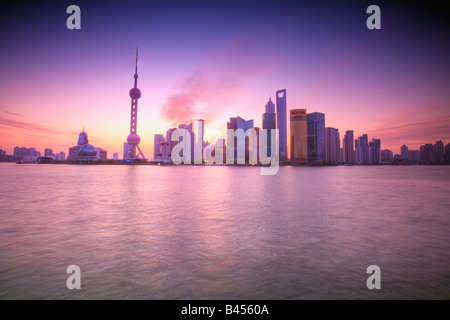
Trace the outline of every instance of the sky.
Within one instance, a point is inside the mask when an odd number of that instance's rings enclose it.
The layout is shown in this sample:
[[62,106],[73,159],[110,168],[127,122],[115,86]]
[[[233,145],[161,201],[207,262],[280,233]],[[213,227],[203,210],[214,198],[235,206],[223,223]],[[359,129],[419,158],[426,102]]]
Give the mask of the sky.
[[[381,139],[382,148],[398,153],[401,145],[405,144],[414,149],[437,140],[450,144],[450,62],[449,25],[444,2],[382,1],[154,1],[27,1],[0,7],[0,146],[10,155],[15,147],[35,147],[43,153],[45,148],[52,148],[54,152],[66,152],[77,143],[79,132],[85,128],[91,144],[108,150],[108,158],[117,151],[122,157],[123,143],[129,133],[131,100],[128,93],[133,85],[135,50],[139,46],[138,87],[143,93],[139,100],[137,129],[141,139],[140,147],[148,159],[153,156],[153,136],[179,124],[204,119],[206,139],[211,140],[225,135],[227,119],[237,116],[254,120],[254,125],[260,127],[264,107],[271,95],[273,101],[277,90],[287,89],[287,109],[304,108],[309,112],[325,112],[326,126],[338,128],[342,139],[346,130],[354,130],[355,138],[365,133],[371,138]],[[370,30],[366,27],[367,7],[377,3],[381,10],[381,30]],[[67,6],[77,4],[81,10],[81,30],[69,30],[66,26]]]

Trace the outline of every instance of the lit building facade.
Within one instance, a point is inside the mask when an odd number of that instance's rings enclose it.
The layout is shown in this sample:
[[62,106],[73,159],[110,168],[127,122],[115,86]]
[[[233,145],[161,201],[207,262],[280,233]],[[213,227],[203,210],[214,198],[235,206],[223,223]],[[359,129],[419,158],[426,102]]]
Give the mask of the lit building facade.
[[291,153],[290,157],[292,161],[301,162],[307,163],[308,159],[307,134],[307,116],[306,109],[291,109],[290,112],[290,149]]

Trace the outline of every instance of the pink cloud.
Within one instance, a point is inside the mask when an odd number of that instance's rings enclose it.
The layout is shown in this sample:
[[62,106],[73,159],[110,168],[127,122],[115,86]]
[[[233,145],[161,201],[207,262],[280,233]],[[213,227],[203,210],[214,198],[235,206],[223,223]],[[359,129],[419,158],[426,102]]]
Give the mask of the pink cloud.
[[273,65],[265,66],[256,66],[232,70],[227,73],[220,75],[198,71],[181,81],[181,83],[173,93],[167,97],[160,114],[163,119],[173,124],[177,124],[189,121],[192,118],[202,118],[211,121],[224,111],[230,112],[230,106],[239,102],[240,96],[251,84],[257,78],[269,73],[273,70]]
[[22,120],[23,115],[13,112],[9,111],[6,107],[2,106],[0,108],[0,128],[11,129],[9,128],[17,129],[21,129],[27,131],[29,135],[45,134],[52,135],[73,135],[74,133],[58,130],[51,127],[42,125],[27,121]]

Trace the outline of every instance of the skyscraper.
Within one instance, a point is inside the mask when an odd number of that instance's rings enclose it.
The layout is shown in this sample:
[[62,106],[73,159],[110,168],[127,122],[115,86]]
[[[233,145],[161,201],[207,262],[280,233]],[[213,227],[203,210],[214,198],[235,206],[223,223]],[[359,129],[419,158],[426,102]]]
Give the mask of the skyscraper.
[[287,129],[286,108],[287,104],[286,89],[283,89],[276,91],[276,97],[277,127],[279,130],[279,150],[280,160],[287,160]]
[[307,116],[306,109],[291,109],[290,112],[290,141],[291,161],[306,162],[308,161],[307,134]]
[[347,130],[343,140],[344,158],[346,159],[343,159],[344,162],[349,164],[353,164],[355,161],[354,143],[353,130]]
[[405,144],[403,145],[402,145],[400,149],[401,153],[401,158],[404,159],[408,159],[408,148]]
[[267,156],[271,156],[271,129],[276,129],[276,121],[275,106],[270,97],[269,96],[269,100],[267,103],[265,107],[265,113],[262,114],[262,128],[267,130],[267,140],[265,146],[265,153]]
[[340,145],[340,140],[339,133],[338,129],[329,127],[327,127],[326,130],[326,161],[332,163],[332,164],[336,164],[341,162],[340,151],[341,150]]
[[[238,129],[242,129],[245,134],[248,130],[253,128],[253,120],[246,120],[238,116],[234,118],[230,118],[230,120],[227,124],[227,129],[237,130]],[[245,135],[240,137],[245,140],[241,141],[240,139],[239,142],[237,136],[234,137],[234,157],[235,163],[238,159],[238,146],[244,146],[244,151],[245,159],[248,159],[249,155],[249,137]],[[230,141],[227,141],[227,147],[231,145]]]
[[323,162],[326,160],[325,121],[325,115],[319,112],[315,112],[307,114],[307,135],[308,161],[313,162]]
[[203,151],[205,146],[204,135],[205,124],[203,119],[198,119],[196,123],[194,123],[195,126],[194,139],[192,142],[194,145],[193,161],[198,160],[194,157],[200,157],[197,163],[203,163]]
[[[130,129],[130,133],[127,138],[128,148],[126,151],[124,149],[124,159],[132,160],[137,159],[141,156],[141,158],[145,160],[145,158],[140,148],[139,149],[140,138],[137,132],[137,127],[138,105],[138,100],[141,96],[141,91],[137,87],[137,83],[138,75],[137,70],[138,54],[138,50],[136,47],[136,61],[134,79],[134,86],[129,92],[131,99]],[[136,155],[136,147],[140,153]]]
[[369,152],[368,135],[364,133],[361,137],[360,136],[356,142],[355,140],[355,162],[357,163],[364,164],[368,164],[369,162]]
[[420,147],[420,160],[426,163],[434,163],[435,161],[435,155],[432,144],[426,144]]
[[444,162],[444,145],[442,141],[435,141],[437,142],[433,145],[434,157],[435,163],[436,163],[440,164]]
[[369,142],[369,163],[377,164],[381,164],[381,141],[382,140],[373,138],[371,142]]

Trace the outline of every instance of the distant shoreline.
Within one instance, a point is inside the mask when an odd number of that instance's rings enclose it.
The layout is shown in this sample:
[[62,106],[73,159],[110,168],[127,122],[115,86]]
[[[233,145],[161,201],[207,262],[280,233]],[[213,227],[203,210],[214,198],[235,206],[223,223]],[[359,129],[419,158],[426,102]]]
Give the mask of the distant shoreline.
[[[151,161],[147,162],[142,161],[128,162],[120,162],[120,160],[75,161],[69,161],[65,161],[37,162],[26,162],[20,163],[16,162],[0,162],[1,163],[8,163],[26,165],[32,164],[49,165],[122,165],[133,166],[137,165],[154,166],[208,166],[206,167],[215,166],[229,166],[252,167],[270,167],[270,165],[254,164],[217,164],[213,163],[193,164],[183,164],[177,165],[172,163],[156,162]],[[300,167],[329,167],[352,166],[439,166],[439,165],[443,166],[450,165],[450,163],[438,163],[434,164],[426,163],[409,163],[399,162],[376,164],[345,164],[317,163],[299,163],[288,161],[284,162],[280,162],[279,166]]]

